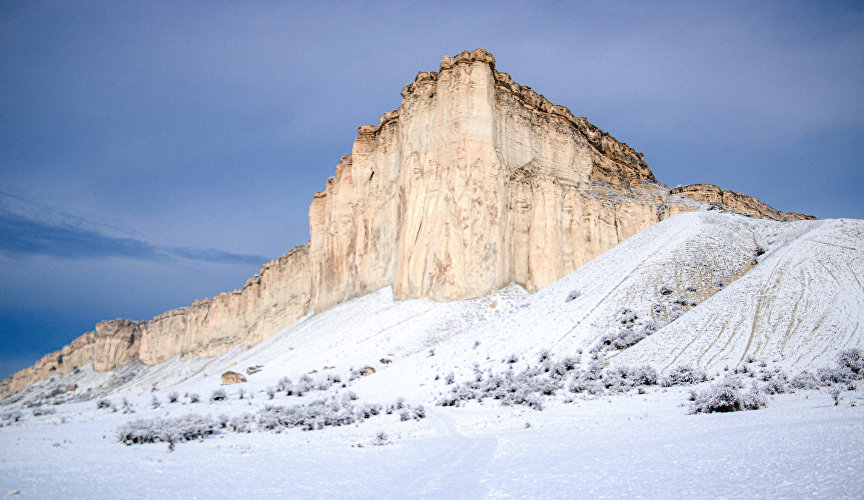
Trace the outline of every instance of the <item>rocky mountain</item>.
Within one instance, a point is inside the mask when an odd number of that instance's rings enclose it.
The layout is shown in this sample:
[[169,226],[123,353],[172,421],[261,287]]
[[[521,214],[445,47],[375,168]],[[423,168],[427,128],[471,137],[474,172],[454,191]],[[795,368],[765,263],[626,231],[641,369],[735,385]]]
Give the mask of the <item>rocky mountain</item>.
[[108,371],[134,361],[153,366],[179,356],[180,360],[218,355],[238,346],[254,346],[307,314],[320,313],[340,303],[390,286],[396,300],[420,298],[446,302],[484,297],[513,283],[535,293],[658,221],[686,212],[713,207],[775,220],[798,220],[809,216],[780,212],[749,196],[702,184],[671,189],[657,181],[640,153],[588,122],[496,70],[494,56],[482,49],[443,58],[438,72],[422,72],[402,90],[401,107],[383,114],[378,125],[360,126],[350,155],[342,157],[323,191],[314,194],[309,210],[310,242],[267,264],[244,287],[144,321],[118,320],[103,322],[68,345],[0,383],[1,397],[55,374],[65,374],[90,363],[95,371]]

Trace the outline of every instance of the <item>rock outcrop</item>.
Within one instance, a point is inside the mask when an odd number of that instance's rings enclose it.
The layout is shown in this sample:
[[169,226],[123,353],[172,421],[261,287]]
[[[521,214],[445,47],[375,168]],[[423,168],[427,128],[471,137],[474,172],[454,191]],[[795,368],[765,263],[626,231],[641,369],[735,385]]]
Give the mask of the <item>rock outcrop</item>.
[[781,221],[816,220],[814,216],[791,212],[782,212],[762,203],[759,199],[745,194],[723,189],[711,184],[694,184],[686,186],[680,186],[672,189],[669,194],[680,195],[711,205],[715,205],[736,212],[770,220]]
[[232,371],[225,371],[221,377],[221,381],[223,385],[241,383],[247,382],[246,377],[239,373]]
[[534,292],[667,215],[686,209],[687,202],[659,210],[669,190],[657,184],[642,155],[561,106],[556,106],[526,86],[514,82],[508,74],[496,71],[494,57],[481,49],[442,59],[441,72],[420,72],[403,90],[401,108],[384,114],[378,124],[361,126],[351,154],[343,158],[323,192],[317,193],[310,209],[312,305],[315,312],[391,284],[396,298],[427,297],[438,301],[481,297],[514,281]]
[[134,360],[153,365],[170,359],[214,356],[239,345],[255,345],[309,312],[320,312],[340,302],[392,285],[395,297],[458,300],[483,296],[514,282],[534,293],[632,235],[661,220],[702,206],[693,199],[760,216],[789,220],[798,214],[783,214],[745,195],[710,189],[669,188],[658,183],[642,155],[600,129],[496,70],[494,57],[483,49],[443,58],[438,72],[422,72],[402,90],[402,106],[383,115],[377,125],[360,126],[350,155],[344,156],[323,191],[315,194],[309,210],[310,242],[263,266],[259,277],[251,278],[244,287],[144,321],[119,320],[103,322],[68,345],[0,383],[0,397],[24,388],[36,381],[92,362],[94,370],[106,371]]
[[195,302],[191,306],[167,312],[148,321],[135,321],[124,319],[105,321],[97,324],[94,331],[85,333],[60,350],[46,355],[34,365],[19,371],[0,382],[0,395],[5,396],[57,373],[64,374],[92,362],[94,371],[106,371],[138,359],[147,364],[158,364],[177,356],[183,359],[195,356],[207,357],[219,354],[239,345],[252,346],[273,335],[286,325],[306,314],[309,306],[309,283],[307,245],[302,245],[283,256],[262,266],[259,275],[248,280],[243,288]]

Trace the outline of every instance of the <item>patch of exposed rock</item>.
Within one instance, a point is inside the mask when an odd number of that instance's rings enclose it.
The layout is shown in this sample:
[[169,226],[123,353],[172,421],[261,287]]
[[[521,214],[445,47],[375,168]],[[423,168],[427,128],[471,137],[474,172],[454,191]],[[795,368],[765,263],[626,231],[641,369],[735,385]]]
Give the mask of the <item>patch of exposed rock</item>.
[[679,194],[710,205],[720,206],[724,208],[739,213],[746,214],[756,217],[779,221],[816,220],[815,216],[791,212],[782,212],[767,205],[756,198],[745,194],[723,189],[711,184],[695,184],[686,186],[680,186],[670,190],[670,194],[674,195]]
[[215,356],[239,345],[255,345],[309,312],[319,312],[341,302],[392,285],[396,299],[460,300],[485,296],[513,282],[534,293],[659,220],[715,202],[735,211],[786,221],[800,214],[783,214],[748,196],[721,190],[678,188],[671,190],[657,181],[641,154],[595,126],[495,69],[495,58],[483,48],[443,58],[438,72],[422,72],[402,90],[401,107],[384,114],[377,125],[360,126],[350,155],[343,156],[322,192],[315,193],[309,210],[310,242],[263,266],[259,276],[249,280],[244,287],[144,321],[118,320],[103,322],[68,345],[0,383],[0,397],[57,373],[64,374],[91,361],[96,371],[106,371],[136,360],[153,365],[178,355],[182,358]]

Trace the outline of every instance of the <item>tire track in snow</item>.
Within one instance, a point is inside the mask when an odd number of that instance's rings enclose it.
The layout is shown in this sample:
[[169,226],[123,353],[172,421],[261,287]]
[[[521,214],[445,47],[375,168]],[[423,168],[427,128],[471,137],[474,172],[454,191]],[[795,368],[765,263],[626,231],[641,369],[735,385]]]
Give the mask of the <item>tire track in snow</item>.
[[780,340],[779,351],[780,356],[783,357],[789,341],[793,333],[795,333],[799,327],[802,321],[802,319],[798,316],[797,312],[800,302],[803,300],[804,292],[803,286],[800,293],[794,305],[787,330],[783,338]]
[[562,336],[552,344],[550,348],[553,348],[559,344],[566,338],[573,334],[579,326],[597,310],[600,306],[604,305],[609,297],[638,270],[641,269],[642,265],[655,255],[659,253],[666,248],[667,245],[677,234],[670,234],[659,243],[657,248],[641,259],[637,265],[633,265],[628,273],[611,288],[577,323]]
[[375,337],[379,336],[388,331],[398,327],[421,316],[422,316],[431,311],[435,307],[429,307],[429,308],[419,313],[410,316],[403,320],[398,322],[371,335],[370,336],[360,340],[359,342],[365,342],[370,340]]
[[427,408],[427,418],[437,436],[429,440],[437,445],[431,446],[425,460],[415,465],[411,477],[419,478],[408,483],[403,491],[410,492],[412,497],[435,498],[457,497],[462,498],[476,498],[487,497],[490,493],[489,487],[484,484],[482,468],[491,462],[498,447],[498,437],[472,437],[461,434],[451,418],[438,408]]
[[[779,271],[788,274],[785,268],[787,261],[785,257],[791,250],[794,246],[792,242],[788,242],[778,251],[779,255],[775,254],[774,258],[778,260],[765,280],[758,298],[749,337],[745,348],[738,362],[739,366],[747,356],[754,338],[759,318],[763,311],[763,301],[769,292],[769,288],[774,288],[778,285],[774,275]],[[808,234],[814,231],[813,228],[795,240],[802,239]]]

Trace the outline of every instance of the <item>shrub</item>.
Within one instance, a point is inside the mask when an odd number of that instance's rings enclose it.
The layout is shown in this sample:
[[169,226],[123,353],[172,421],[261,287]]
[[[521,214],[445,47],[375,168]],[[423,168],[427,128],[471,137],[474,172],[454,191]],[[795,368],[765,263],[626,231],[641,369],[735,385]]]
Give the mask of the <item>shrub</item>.
[[254,430],[255,416],[249,413],[245,413],[231,418],[228,422],[226,428],[234,432],[241,433],[249,433]]
[[657,384],[657,372],[651,367],[647,365],[642,365],[635,367],[619,367],[608,370],[602,377],[604,387],[614,392],[623,392],[636,387],[648,386]]
[[847,370],[857,375],[864,375],[861,371],[864,371],[864,350],[856,348],[852,348],[840,352],[837,359],[838,368]]
[[216,427],[220,429],[224,429],[228,427],[228,423],[231,417],[228,414],[222,413],[214,420]]
[[138,419],[120,427],[117,432],[117,440],[127,445],[161,442],[175,443],[189,441],[195,439],[202,439],[206,436],[213,434],[217,426],[211,418],[193,414],[189,414],[181,417],[165,418]]
[[816,389],[820,386],[820,382],[813,373],[806,371],[802,371],[793,377],[790,383],[793,388],[798,389]]
[[538,365],[530,366],[519,372],[515,372],[512,365],[508,365],[506,370],[494,374],[491,369],[484,372],[475,366],[473,379],[453,386],[436,404],[440,406],[460,406],[468,401],[475,400],[481,402],[487,398],[497,400],[503,406],[520,405],[540,410],[543,408],[542,397],[554,395],[558,390],[566,388],[573,393],[584,393],[598,395],[607,392],[621,392],[641,388],[643,393],[646,386],[656,385],[658,380],[656,371],[648,365],[633,367],[622,367],[606,370],[602,356],[595,352],[586,370],[579,369],[580,357],[567,357],[557,360],[549,353],[541,351]]
[[348,398],[334,396],[328,399],[315,400],[305,404],[287,407],[283,406],[266,406],[258,412],[256,420],[257,425],[260,430],[269,430],[277,432],[287,429],[299,427],[303,430],[315,430],[330,426],[336,426],[349,425],[364,420],[380,413],[380,405],[356,405]]
[[539,352],[538,357],[538,362],[541,363],[551,358],[551,352],[547,349],[544,348]]
[[157,409],[161,407],[161,404],[157,396],[153,395],[151,401],[151,406],[153,409]]
[[755,410],[765,406],[767,402],[765,397],[755,384],[747,392],[742,392],[742,382],[737,376],[731,375],[726,377],[718,383],[699,393],[696,398],[690,406],[690,414],[702,413],[729,412],[747,410]]
[[375,446],[381,446],[388,445],[392,444],[392,443],[387,434],[382,431],[379,431],[371,443]]
[[605,366],[602,357],[594,355],[590,363],[589,363],[586,371],[582,373],[582,378],[587,381],[591,381],[598,380],[602,378]]
[[189,396],[190,404],[200,403],[200,395],[196,393],[189,393],[188,398]]
[[178,402],[179,398],[179,394],[176,392],[171,392],[167,395],[167,399],[169,403],[174,403]]
[[111,401],[103,398],[98,401],[97,402],[97,409],[109,409],[113,407],[113,405]]
[[400,421],[419,420],[425,418],[426,414],[424,407],[422,405],[415,408],[410,407],[403,409],[400,413]]
[[43,396],[43,398],[48,399],[60,396],[66,394],[65,386],[59,385],[53,388],[53,389]]
[[288,376],[283,376],[279,381],[277,385],[277,391],[285,391],[292,387],[293,387],[293,383],[290,378],[286,377]]
[[840,400],[841,400],[840,396],[842,393],[842,387],[838,385],[833,385],[828,390],[829,395],[831,395],[835,406],[839,406]]
[[657,328],[655,322],[651,319],[640,319],[639,315],[630,309],[625,308],[619,312],[618,319],[619,327],[617,331],[604,334],[600,339],[599,342],[592,347],[591,352],[598,353],[613,350],[625,349],[634,345],[655,332]]
[[817,377],[821,385],[824,386],[843,383],[847,383],[857,378],[855,373],[846,368],[840,367],[833,367],[831,368],[825,367],[817,370]]
[[227,395],[224,389],[220,388],[215,390],[211,393],[210,402],[214,402],[223,401],[227,399]]
[[12,411],[7,411],[0,414],[0,419],[9,422],[19,422],[25,415],[19,410],[10,410]]
[[[301,397],[309,392],[316,391],[326,391],[333,384],[341,383],[341,376],[328,374],[325,378],[313,378],[308,375],[303,375],[295,385],[288,377],[282,377],[277,385],[277,391],[283,391],[289,396],[294,396]],[[362,370],[352,370],[349,380],[353,380],[362,376]]]
[[[385,413],[389,415],[406,407],[404,398],[399,397],[395,402],[386,405],[384,408]],[[354,396],[355,400],[357,395],[351,392],[349,394]]]
[[664,387],[669,387],[679,385],[691,385],[703,382],[707,380],[707,376],[704,371],[696,367],[689,365],[676,365],[662,378],[660,383]]
[[33,416],[37,417],[39,416],[48,415],[52,415],[56,413],[56,409],[52,408],[35,407],[32,411]]
[[461,384],[457,384],[437,403],[442,406],[460,406],[464,401],[475,400],[481,401],[486,398],[491,398],[499,401],[503,406],[522,405],[531,407],[538,410],[542,409],[540,395],[551,395],[563,385],[563,376],[559,375],[559,370],[565,370],[552,361],[544,358],[544,365],[526,369],[518,373],[514,372],[511,367],[502,373],[494,374],[490,371],[485,373],[476,368],[473,380]]
[[782,394],[788,392],[789,386],[789,381],[787,375],[778,369],[778,370],[771,372],[762,372],[759,377],[764,382],[763,389],[768,395]]

